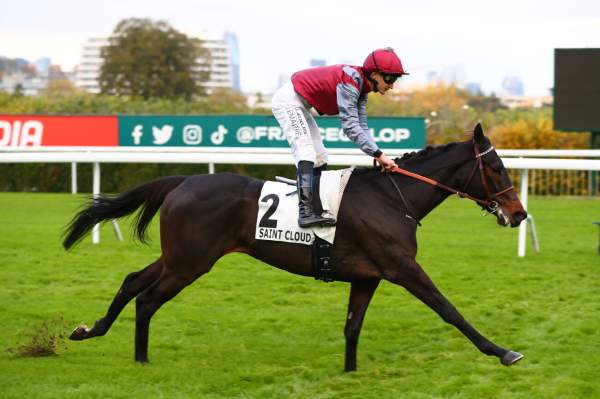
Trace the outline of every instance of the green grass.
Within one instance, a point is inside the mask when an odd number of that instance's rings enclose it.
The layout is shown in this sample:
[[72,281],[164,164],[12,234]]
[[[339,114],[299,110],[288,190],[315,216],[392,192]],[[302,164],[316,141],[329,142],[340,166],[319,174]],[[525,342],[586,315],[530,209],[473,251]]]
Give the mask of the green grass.
[[[591,222],[600,220],[600,200],[531,198],[529,207],[536,219],[542,253],[533,253],[529,245],[526,258],[517,258],[517,229],[498,228],[492,217],[480,217],[478,208],[466,200],[450,199],[425,219],[419,231],[419,261],[440,289],[475,327],[497,344],[526,354],[518,365],[506,368],[496,359],[480,354],[468,340],[400,287],[384,282],[376,293],[363,326],[356,373],[343,373],[343,328],[349,285],[339,282],[328,284],[282,272],[243,255],[231,254],[219,261],[213,270],[160,309],[151,323],[150,365],[138,365],[133,360],[134,306],[130,303],[105,337],[70,343],[58,356],[23,358],[4,350],[0,355],[0,398],[138,398],[545,398],[600,398],[600,257],[597,252],[598,230]],[[59,232],[82,202],[82,197],[63,194],[0,193],[0,349],[14,348],[28,341],[43,322],[62,319],[72,328],[82,321],[89,325],[103,315],[126,274],[145,266],[159,255],[157,223],[151,227],[152,244],[148,247],[131,241],[117,242],[108,224],[103,228],[101,245],[91,245],[89,237],[69,254],[61,249]],[[125,235],[129,236],[128,224],[121,222]]]

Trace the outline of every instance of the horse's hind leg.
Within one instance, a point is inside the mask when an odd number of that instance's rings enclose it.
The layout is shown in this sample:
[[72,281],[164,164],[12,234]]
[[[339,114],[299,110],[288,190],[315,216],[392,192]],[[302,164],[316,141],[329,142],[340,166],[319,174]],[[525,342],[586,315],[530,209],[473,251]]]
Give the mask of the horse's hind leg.
[[460,331],[484,354],[496,356],[500,359],[502,364],[507,365],[512,365],[518,361],[524,356],[519,353],[511,351],[498,346],[479,333],[475,328],[471,326],[451,303],[441,293],[416,261],[405,258],[401,266],[395,269],[394,272],[386,273],[385,278],[392,282],[402,285],[410,292],[433,310],[446,322],[454,326]]
[[106,315],[102,318],[96,321],[93,327],[89,329],[85,326],[79,326],[71,333],[70,340],[80,340],[105,335],[122,310],[127,304],[132,299],[158,279],[162,271],[162,262],[159,258],[157,261],[138,271],[127,275],[108,309]]
[[345,372],[356,371],[356,357],[358,340],[365,314],[371,299],[380,281],[377,278],[373,280],[361,280],[352,282],[346,322],[344,333],[346,341],[345,362]]
[[191,278],[170,269],[165,269],[165,271],[156,282],[149,287],[136,298],[136,320],[135,343],[135,360],[139,362],[148,362],[148,345],[149,327],[150,321],[155,312],[165,303],[171,299],[203,273],[200,273]]

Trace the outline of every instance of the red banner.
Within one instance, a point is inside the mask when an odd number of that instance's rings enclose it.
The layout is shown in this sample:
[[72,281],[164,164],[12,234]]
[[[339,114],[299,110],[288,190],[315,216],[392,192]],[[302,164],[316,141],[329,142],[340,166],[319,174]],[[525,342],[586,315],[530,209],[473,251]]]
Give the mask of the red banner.
[[46,116],[24,115],[0,115],[0,149],[7,148],[39,147],[50,146],[119,146],[118,120],[118,116]]

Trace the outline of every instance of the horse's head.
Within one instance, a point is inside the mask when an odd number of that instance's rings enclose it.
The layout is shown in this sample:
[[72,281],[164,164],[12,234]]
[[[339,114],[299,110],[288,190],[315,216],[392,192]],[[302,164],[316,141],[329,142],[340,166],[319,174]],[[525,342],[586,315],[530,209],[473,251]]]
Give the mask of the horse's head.
[[496,215],[498,224],[505,226],[509,224],[514,228],[527,218],[527,213],[523,207],[513,187],[507,172],[501,160],[488,139],[484,134],[481,125],[477,124],[474,130],[473,143],[475,163],[466,182],[464,191],[484,201],[479,204],[487,211]]

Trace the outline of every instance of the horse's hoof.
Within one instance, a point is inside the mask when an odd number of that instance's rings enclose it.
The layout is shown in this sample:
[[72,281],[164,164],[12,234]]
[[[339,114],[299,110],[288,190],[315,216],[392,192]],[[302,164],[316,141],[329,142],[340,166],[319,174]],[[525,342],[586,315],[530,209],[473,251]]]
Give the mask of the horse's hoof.
[[76,327],[74,331],[73,331],[68,339],[76,341],[85,339],[90,330],[89,329],[86,325],[81,325],[77,327]]
[[524,355],[520,353],[512,351],[509,351],[502,357],[501,362],[503,365],[508,366],[512,365],[516,363],[524,357]]

